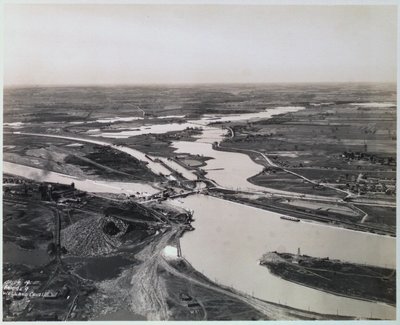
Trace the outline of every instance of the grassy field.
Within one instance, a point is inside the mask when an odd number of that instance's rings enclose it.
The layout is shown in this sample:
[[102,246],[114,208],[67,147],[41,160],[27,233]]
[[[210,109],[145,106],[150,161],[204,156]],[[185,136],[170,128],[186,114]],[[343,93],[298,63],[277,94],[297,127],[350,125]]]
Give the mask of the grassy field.
[[[327,188],[318,188],[313,184],[291,174],[279,170],[274,172],[263,172],[249,179],[253,183],[257,185],[273,188],[286,191],[292,191],[304,194],[309,194],[332,197],[333,196],[338,196],[337,191]],[[346,195],[342,195],[343,197]]]
[[[329,104],[318,106],[307,106],[304,110],[267,120],[251,123],[238,123],[230,125],[234,131],[235,137],[226,139],[220,147],[230,150],[255,150],[267,155],[275,164],[306,177],[316,182],[328,183],[345,190],[368,192],[375,192],[375,186],[381,187],[382,184],[393,189],[396,182],[395,170],[396,148],[396,107],[374,108],[347,103],[335,104]],[[281,172],[263,173],[251,179],[254,183],[275,188],[292,188],[301,193],[317,193],[308,186],[303,186],[296,177],[285,175]],[[392,189],[386,199],[394,200],[394,193]],[[350,154],[355,154],[356,158],[349,158]],[[360,184],[359,176],[365,185]],[[369,184],[373,184],[373,188],[369,189]]]

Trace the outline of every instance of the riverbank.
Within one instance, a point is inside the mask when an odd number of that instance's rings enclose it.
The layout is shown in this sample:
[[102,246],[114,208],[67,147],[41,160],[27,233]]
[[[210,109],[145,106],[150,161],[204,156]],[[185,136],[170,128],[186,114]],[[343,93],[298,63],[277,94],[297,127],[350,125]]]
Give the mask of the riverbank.
[[287,253],[270,252],[263,255],[260,261],[260,265],[266,266],[270,272],[286,280],[337,295],[370,301],[387,303],[391,305],[395,306],[396,302],[396,271],[393,269],[382,268],[366,265],[344,262],[327,258],[318,258],[305,255],[298,255]]
[[[82,192],[76,188],[74,184],[64,185],[45,182],[38,182],[14,176],[5,177],[3,204],[5,205],[3,229],[7,247],[12,249],[4,250],[4,262],[3,275],[6,282],[3,292],[5,299],[4,319],[17,321],[24,320],[86,320],[92,316],[97,303],[95,299],[97,293],[101,288],[100,283],[118,277],[124,270],[139,267],[144,271],[151,271],[139,257],[142,252],[161,240],[160,250],[163,249],[171,229],[176,228],[179,233],[190,227],[190,219],[185,211],[170,209],[161,211],[124,199],[100,197],[93,193]],[[153,284],[149,282],[146,290],[150,290]],[[116,306],[120,305],[121,301],[117,301]]]
[[346,320],[355,319],[352,317],[345,317],[337,315],[325,315],[297,309],[269,302],[263,301],[237,291],[233,287],[228,287],[210,280],[201,273],[192,267],[190,263],[183,258],[165,260],[162,267],[168,272],[162,276],[165,278],[170,297],[177,303],[171,311],[179,315],[178,320],[255,320],[323,320],[327,319],[340,320]]
[[[233,136],[225,138],[217,149],[246,153],[255,161],[266,166],[265,170],[252,177],[251,183],[281,190],[287,188],[305,195],[317,193],[322,196],[345,198],[348,202],[362,200],[372,203],[362,223],[368,222],[369,227],[379,232],[383,230],[392,233],[396,233],[395,216],[388,208],[382,218],[382,203],[393,206],[395,202],[396,184],[396,145],[395,124],[396,104],[381,107],[376,102],[366,105],[351,102],[341,103],[328,103],[310,106],[306,109],[282,116],[251,123],[237,123],[229,125]],[[263,154],[268,159],[261,159]],[[356,206],[362,211],[363,206]]]
[[98,193],[108,193],[132,195],[140,197],[146,197],[159,192],[160,190],[153,186],[145,183],[137,182],[127,182],[97,181],[86,179],[80,179],[80,178],[36,168],[19,164],[7,162],[3,162],[3,172],[9,174],[22,177],[40,182],[50,182],[68,185],[74,183],[77,188],[83,191]]
[[295,217],[300,219],[314,221],[329,226],[340,227],[351,230],[368,232],[381,235],[385,235],[395,237],[396,233],[392,229],[385,227],[381,227],[375,224],[365,223],[361,223],[362,216],[348,216],[338,213],[321,211],[319,206],[325,203],[329,209],[337,208],[340,203],[324,202],[316,201],[313,205],[318,206],[313,209],[308,207],[304,208],[303,206],[299,207],[295,205],[295,200],[300,200],[303,205],[309,201],[301,197],[298,199],[291,197],[280,197],[276,195],[259,195],[246,192],[218,189],[209,189],[209,194],[237,203],[250,206],[261,209]]
[[[243,318],[294,319],[309,318],[314,313],[335,320],[335,313],[349,319],[364,318],[394,319],[396,311],[392,306],[336,296],[283,280],[257,264],[258,258],[268,250],[295,252],[298,247],[311,256],[337,258],[350,262],[395,267],[395,238],[342,228],[345,222],[359,222],[360,231],[380,222],[395,228],[394,200],[387,200],[391,205],[375,209],[376,205],[393,195],[393,171],[374,156],[349,153],[351,148],[367,151],[375,146],[382,151],[392,147],[393,141],[385,132],[392,129],[394,105],[390,105],[386,120],[371,109],[350,103],[358,98],[368,98],[369,94],[328,87],[328,94],[320,88],[293,88],[227,86],[216,91],[214,87],[198,89],[170,88],[165,92],[148,88],[104,89],[101,100],[88,88],[68,89],[74,98],[65,97],[56,89],[47,89],[44,94],[54,93],[55,97],[47,97],[33,90],[37,97],[27,96],[23,88],[12,100],[5,98],[9,110],[5,112],[6,130],[15,132],[9,137],[26,135],[25,143],[6,143],[7,156],[21,159],[16,169],[5,162],[20,174],[41,181],[75,183],[76,188],[104,194],[90,194],[98,199],[82,220],[79,207],[63,214],[62,219],[69,226],[66,249],[90,256],[91,262],[75,261],[74,269],[80,276],[95,277],[100,275],[92,270],[109,262],[115,261],[115,277],[107,267],[97,279],[91,318],[123,307],[122,315],[141,316],[156,320],[170,319],[173,307],[177,319],[216,319],[226,317],[236,309],[243,310]],[[139,212],[128,215],[118,209],[101,209],[103,199],[120,204],[133,200],[156,213],[157,219],[146,222],[152,229],[143,228],[143,221],[131,224]],[[181,211],[193,213],[195,231],[185,233],[178,246],[175,239],[188,226],[181,224],[180,214],[172,216],[164,204],[174,201]],[[389,193],[370,194],[380,200],[373,201],[366,196],[357,201],[357,208],[341,197],[356,188],[369,191],[387,188]],[[170,252],[176,251],[211,283],[199,285],[197,275],[189,280],[190,267],[174,264],[180,257],[167,262]],[[253,154],[213,150],[213,145],[227,138],[225,127],[230,127],[230,137],[223,145],[233,143],[231,147],[253,150]],[[319,222],[281,220],[285,210],[296,215],[312,216]],[[122,173],[134,172],[134,179],[144,176],[144,182],[109,182],[114,176],[127,180]],[[217,186],[224,199],[195,194]],[[373,112],[377,125],[366,129],[369,119],[361,119],[369,110]],[[100,173],[104,180],[101,184],[84,177],[85,173]],[[288,175],[266,170],[262,158],[271,167],[282,166]],[[340,114],[352,121],[350,127],[344,119],[335,120],[336,105]],[[66,164],[62,155],[73,152],[72,164]],[[190,285],[199,287],[195,294],[182,291]],[[62,103],[49,104],[49,98],[62,97]],[[198,175],[209,179],[195,188]],[[330,157],[332,147],[346,150]],[[356,137],[366,133],[367,147]],[[143,149],[130,147],[137,137]],[[156,184],[148,177],[150,172],[161,179]],[[86,152],[86,147],[102,147],[97,152]],[[166,159],[171,152],[183,161]],[[116,151],[121,159],[114,163],[112,156]],[[337,186],[339,195],[330,195],[332,188]],[[303,98],[309,89],[316,97]],[[132,166],[126,166],[129,157],[136,159]],[[329,195],[312,195],[313,191],[323,191]],[[196,130],[188,130],[188,126],[203,129],[201,134]],[[305,312],[294,313],[283,305]],[[323,183],[326,190],[312,187]],[[123,242],[126,231],[131,242]],[[158,196],[151,196],[152,191],[162,191]],[[37,161],[42,168],[35,168],[32,161]],[[374,205],[363,211],[362,204]],[[236,196],[233,201],[225,200],[227,196]],[[51,168],[46,168],[46,160],[51,161]],[[393,157],[387,157],[387,163],[393,163]],[[198,167],[184,166],[186,161]],[[36,147],[29,148],[29,138]],[[335,170],[344,164],[349,168]],[[254,174],[260,183],[254,185]],[[389,215],[379,217],[386,211],[391,211]],[[226,292],[239,293],[234,297]],[[132,103],[140,102],[140,109]],[[75,299],[69,305],[74,309]],[[217,299],[217,308],[211,305]],[[384,233],[382,226],[377,232]],[[29,248],[30,243],[21,243]],[[18,221],[18,213],[13,218]]]
[[[177,206],[193,210],[195,231],[186,233],[181,240],[182,255],[198,270],[206,276],[225,286],[230,287],[263,300],[278,303],[305,310],[317,311],[324,314],[335,314],[352,316],[362,318],[372,318],[391,319],[395,316],[395,308],[374,303],[339,297],[285,281],[265,271],[257,262],[266,250],[289,251],[295,252],[299,246],[303,252],[311,256],[328,257],[358,263],[365,263],[380,266],[392,266],[395,260],[394,238],[322,225],[318,223],[304,222],[293,222],[281,219],[282,214],[272,212],[204,195],[194,195],[174,202]],[[205,250],[213,254],[204,254]],[[383,249],[386,253],[380,254]]]

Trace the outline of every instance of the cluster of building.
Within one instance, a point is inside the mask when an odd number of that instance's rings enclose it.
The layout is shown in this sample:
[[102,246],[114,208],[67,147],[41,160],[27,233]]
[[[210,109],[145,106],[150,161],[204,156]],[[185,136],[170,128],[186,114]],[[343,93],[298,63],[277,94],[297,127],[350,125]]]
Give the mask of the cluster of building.
[[[4,187],[4,191],[3,194],[5,194],[9,193],[13,194],[17,193],[16,189],[20,189],[22,185],[24,195],[27,196],[29,187],[32,183],[31,181],[19,178],[11,177],[4,177],[3,180],[3,185],[10,185]],[[12,185],[16,185],[13,190]]]
[[3,177],[3,184],[26,184],[27,182],[29,183],[31,182],[23,179],[12,177]]
[[185,137],[196,135],[200,134],[202,132],[202,128],[198,127],[187,127],[187,128],[181,131],[158,134],[154,134],[155,140],[163,141],[174,140],[178,140]]
[[338,188],[349,189],[362,195],[369,193],[383,193],[389,195],[396,195],[396,179],[383,179],[375,177],[369,177],[366,173],[365,175],[360,173],[357,177],[354,175],[341,175],[335,182],[340,183],[345,182]]
[[373,163],[377,163],[382,165],[395,166],[396,166],[396,158],[394,157],[380,157],[374,154],[365,152],[358,152],[346,151],[340,156],[345,159],[349,161],[354,160],[358,160],[369,161]]
[[253,133],[241,132],[243,133],[236,135],[236,133],[234,138],[229,138],[224,141],[228,142],[232,142],[236,143],[241,142],[254,142],[259,141],[257,142],[269,140],[272,136],[277,135],[272,133],[268,134],[260,132],[251,132]]
[[[75,190],[75,184],[65,185],[58,184],[40,183],[39,186],[33,185],[32,181],[14,177],[3,177],[3,185],[9,185],[4,187],[4,195],[9,194],[20,194],[22,193],[26,196],[30,196],[31,194],[38,193],[42,201],[71,201],[78,202],[80,201],[80,197],[86,194],[83,192],[77,193]],[[13,184],[18,186],[8,186]]]

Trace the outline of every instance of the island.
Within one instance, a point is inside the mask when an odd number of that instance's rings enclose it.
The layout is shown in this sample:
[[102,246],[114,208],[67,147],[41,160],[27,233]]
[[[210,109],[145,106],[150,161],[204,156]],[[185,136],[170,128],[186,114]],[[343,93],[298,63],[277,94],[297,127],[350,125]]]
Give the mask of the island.
[[305,255],[300,255],[300,249],[298,254],[271,252],[266,253],[260,260],[260,265],[267,267],[271,273],[289,281],[337,295],[378,302],[382,302],[394,305],[396,301],[396,270],[374,266],[351,263],[335,259],[313,257]]

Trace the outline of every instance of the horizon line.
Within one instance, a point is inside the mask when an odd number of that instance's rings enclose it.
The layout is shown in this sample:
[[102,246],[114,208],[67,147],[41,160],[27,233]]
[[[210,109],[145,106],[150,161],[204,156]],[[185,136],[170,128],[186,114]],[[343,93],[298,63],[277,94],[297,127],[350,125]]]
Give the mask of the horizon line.
[[271,81],[267,82],[204,82],[192,83],[188,82],[182,83],[103,83],[94,84],[90,83],[75,84],[69,83],[61,84],[3,84],[3,89],[12,88],[39,88],[46,87],[50,88],[73,87],[153,87],[164,86],[168,87],[179,86],[183,87],[188,86],[207,86],[240,85],[244,86],[249,85],[255,86],[258,85],[264,85],[305,84],[393,84],[397,85],[397,81],[291,81],[287,82],[281,81]]

